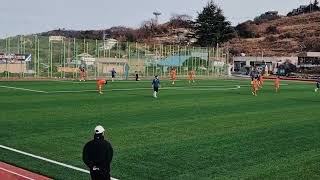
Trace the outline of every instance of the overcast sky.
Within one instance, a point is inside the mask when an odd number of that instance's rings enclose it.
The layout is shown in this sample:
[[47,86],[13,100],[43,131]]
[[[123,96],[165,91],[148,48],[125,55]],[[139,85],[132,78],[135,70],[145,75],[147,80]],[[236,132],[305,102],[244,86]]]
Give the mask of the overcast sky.
[[[8,35],[27,34],[47,31],[53,29],[62,28],[78,30],[93,29],[103,29],[120,25],[132,27],[139,27],[143,21],[153,17],[152,12],[157,11],[161,12],[160,22],[164,22],[168,20],[172,14],[188,14],[196,18],[198,11],[199,13],[209,0],[1,0],[0,11],[0,38]],[[228,19],[235,25],[247,19],[252,19],[256,16],[264,12],[271,10],[279,11],[281,14],[285,14],[292,9],[297,7],[302,4],[307,4],[311,0],[214,0],[223,10]]]

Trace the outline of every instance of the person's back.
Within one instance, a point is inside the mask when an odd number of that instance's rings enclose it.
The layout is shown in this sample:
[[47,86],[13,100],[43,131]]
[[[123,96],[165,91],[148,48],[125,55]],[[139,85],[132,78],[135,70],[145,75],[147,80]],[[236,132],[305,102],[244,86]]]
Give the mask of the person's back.
[[114,68],[113,68],[111,72],[112,79],[112,83],[113,82],[116,75],[116,72]]
[[106,84],[107,80],[98,80],[97,83],[97,85],[101,85]]
[[159,79],[157,79],[155,78],[152,83],[153,85],[153,87],[158,88],[160,83]]
[[94,180],[106,179],[110,179],[110,166],[113,156],[113,150],[111,145],[108,141],[104,140],[104,136],[103,135],[104,129],[102,128],[103,129],[102,133],[98,132],[100,133],[94,135],[94,139],[88,142],[85,146],[83,150],[83,160],[84,162],[90,169],[91,178]]
[[155,76],[154,80],[152,81],[153,91],[154,89],[153,97],[156,98],[157,98],[157,94],[159,90],[160,82],[158,78],[158,76]]
[[115,77],[116,73],[115,69],[114,68],[111,72],[112,76]]
[[90,159],[94,165],[95,166],[107,171],[110,172],[110,165],[111,159],[110,159],[112,147],[110,143],[104,139],[102,135],[99,139],[95,134],[95,138],[87,143],[85,147],[85,150],[88,154]]

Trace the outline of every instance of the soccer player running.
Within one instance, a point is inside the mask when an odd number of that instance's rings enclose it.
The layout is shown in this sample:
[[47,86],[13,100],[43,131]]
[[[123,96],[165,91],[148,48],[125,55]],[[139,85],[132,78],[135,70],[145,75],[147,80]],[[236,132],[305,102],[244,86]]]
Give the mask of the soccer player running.
[[260,87],[262,87],[264,82],[264,80],[263,75],[260,75],[259,78],[259,83]]
[[114,79],[116,75],[116,72],[114,68],[113,68],[111,72],[112,78],[112,82],[114,82]]
[[318,92],[320,87],[320,77],[319,77],[316,82],[316,87],[315,92]]
[[174,67],[171,71],[171,75],[172,85],[176,84],[175,83],[176,78],[176,74],[177,72],[175,68]]
[[152,86],[154,91],[153,96],[155,98],[157,98],[157,94],[159,90],[160,82],[158,76],[155,76],[154,80],[153,78]]
[[192,69],[193,70],[189,71],[189,78],[188,76],[189,84],[190,84],[192,80],[192,83],[195,83],[195,71]]
[[85,81],[86,74],[86,70],[85,67],[82,67],[81,70],[81,77],[80,81]]
[[105,85],[103,84],[107,85],[107,80],[98,80],[97,82],[97,86],[99,94],[103,94],[102,91],[102,85]]
[[253,90],[252,94],[255,96],[257,96],[258,87],[258,83],[257,79],[254,78],[252,82],[252,86]]
[[279,76],[277,76],[275,80],[275,90],[277,94],[279,90]]

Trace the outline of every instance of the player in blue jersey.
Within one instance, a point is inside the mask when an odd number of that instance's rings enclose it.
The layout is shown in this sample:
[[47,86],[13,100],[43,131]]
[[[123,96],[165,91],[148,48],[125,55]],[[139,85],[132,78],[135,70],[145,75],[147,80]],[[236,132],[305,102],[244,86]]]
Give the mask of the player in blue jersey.
[[117,73],[114,68],[113,68],[111,72],[112,78],[112,82],[113,82],[116,76],[116,72]]
[[159,90],[160,82],[158,76],[155,76],[154,80],[153,78],[152,86],[154,91],[153,96],[155,98],[157,98],[157,94]]

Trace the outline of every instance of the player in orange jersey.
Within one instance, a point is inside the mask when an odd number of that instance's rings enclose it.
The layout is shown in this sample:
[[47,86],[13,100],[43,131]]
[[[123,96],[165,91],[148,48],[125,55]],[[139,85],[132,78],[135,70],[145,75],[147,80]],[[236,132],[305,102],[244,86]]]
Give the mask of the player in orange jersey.
[[98,80],[97,82],[97,86],[99,94],[103,94],[102,91],[102,85],[106,84],[105,85],[107,84],[107,80]]
[[259,83],[260,87],[262,87],[264,82],[264,79],[262,75],[260,75],[259,78]]
[[176,84],[175,83],[176,77],[177,72],[175,68],[174,67],[171,71],[171,75],[172,85]]
[[191,82],[191,80],[194,84],[195,80],[194,81],[195,77],[195,71],[192,69],[193,70],[189,71],[189,75],[188,79],[189,81],[189,85]]
[[275,90],[277,94],[279,90],[279,76],[277,76],[275,80]]
[[85,67],[82,67],[81,70],[81,77],[80,81],[85,81],[86,74],[86,70]]
[[255,96],[257,96],[258,87],[258,83],[257,79],[255,79],[251,82],[253,82],[252,85],[253,90],[252,94]]

